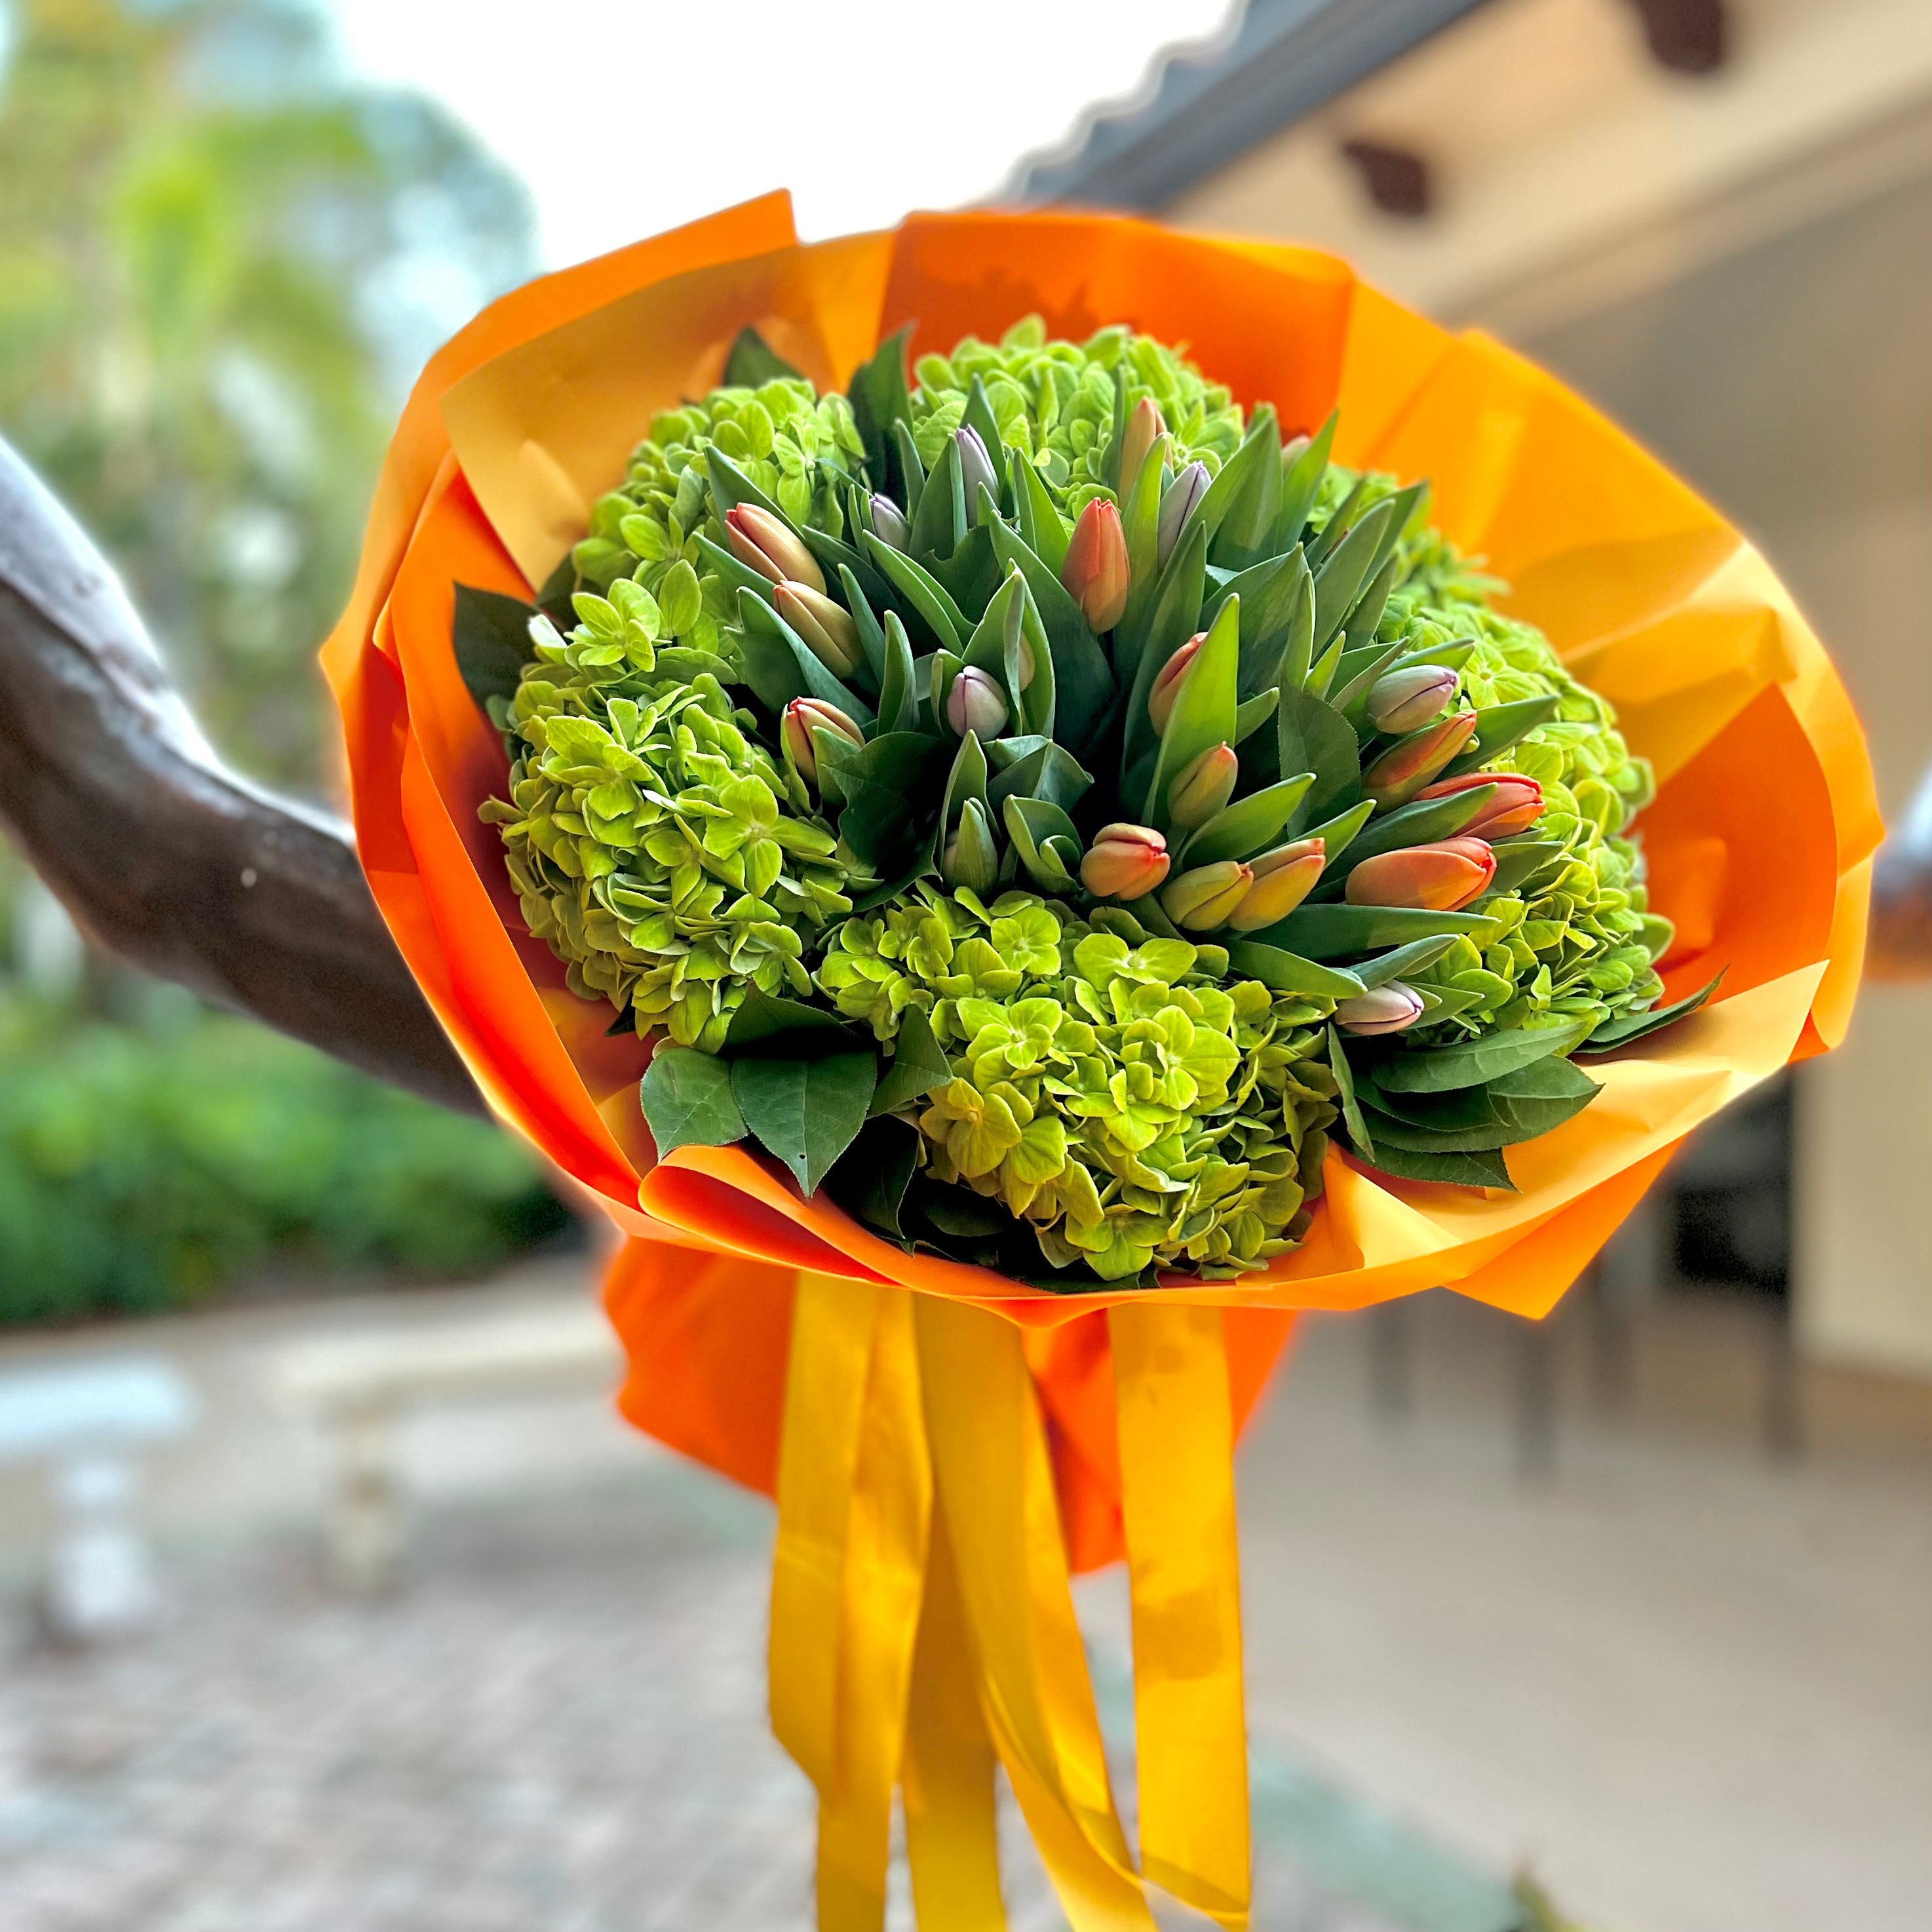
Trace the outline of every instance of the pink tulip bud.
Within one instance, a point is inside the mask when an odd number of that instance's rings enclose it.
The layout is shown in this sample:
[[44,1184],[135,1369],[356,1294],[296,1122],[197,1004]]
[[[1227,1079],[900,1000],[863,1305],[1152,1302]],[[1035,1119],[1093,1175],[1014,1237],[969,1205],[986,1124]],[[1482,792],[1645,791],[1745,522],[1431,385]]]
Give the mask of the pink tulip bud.
[[1377,730],[1391,734],[1404,734],[1434,722],[1454,696],[1459,680],[1456,670],[1444,666],[1417,666],[1390,671],[1377,680],[1370,690],[1366,702],[1367,716]]
[[1006,725],[1010,712],[1000,687],[987,672],[970,665],[957,674],[946,694],[945,709],[947,722],[956,734],[963,739],[969,732],[976,733],[982,740],[997,737]]
[[1164,733],[1184,674],[1205,640],[1206,632],[1196,633],[1174,651],[1155,678],[1148,698],[1149,718],[1156,734]]
[[1230,928],[1240,932],[1256,932],[1279,922],[1299,906],[1322,877],[1325,863],[1324,841],[1318,836],[1285,844],[1247,861],[1255,882],[1226,922]]
[[894,500],[882,494],[874,494],[871,498],[869,506],[872,531],[879,539],[892,548],[904,552],[910,542],[910,526],[904,514]]
[[1372,1036],[1400,1032],[1414,1024],[1424,1015],[1424,1003],[1418,994],[1400,981],[1390,981],[1360,996],[1337,1003],[1334,1017],[1344,1030],[1355,1036]]
[[1527,830],[1541,814],[1544,802],[1540,785],[1536,779],[1513,773],[1489,773],[1477,772],[1436,782],[1415,794],[1415,802],[1429,800],[1493,784],[1497,788],[1495,795],[1470,824],[1462,828],[1464,835],[1494,840]]
[[771,598],[778,614],[828,669],[842,678],[856,670],[862,659],[857,626],[848,612],[822,592],[803,583],[784,581],[776,585]]
[[1061,572],[1061,581],[1080,608],[1090,630],[1096,633],[1111,630],[1125,612],[1130,586],[1130,564],[1124,530],[1117,506],[1105,498],[1095,498],[1081,512],[1071,536]]
[[1238,757],[1228,744],[1222,742],[1198,755],[1171,782],[1167,794],[1167,818],[1169,828],[1191,831],[1204,824],[1230,802],[1239,775]]
[[1191,931],[1210,931],[1224,926],[1253,885],[1255,878],[1250,866],[1238,861],[1226,860],[1189,870],[1170,881],[1160,896],[1162,909],[1177,926]]
[[825,578],[808,548],[786,524],[754,505],[741,504],[726,513],[724,524],[728,545],[740,562],[776,584],[788,580],[802,584],[823,595],[826,589]]
[[1210,480],[1204,465],[1197,460],[1186,465],[1162,496],[1157,523],[1156,565],[1165,566],[1185,526],[1208,490]]
[[1118,490],[1123,496],[1132,488],[1156,439],[1166,433],[1166,426],[1159,406],[1151,397],[1144,397],[1132,406],[1125,426],[1118,475]]
[[1481,896],[1496,872],[1496,857],[1490,845],[1480,838],[1463,836],[1380,854],[1359,862],[1348,874],[1345,898],[1350,904],[1451,911],[1459,910]]
[[1079,875],[1088,891],[1098,898],[1136,899],[1155,890],[1167,876],[1171,862],[1162,833],[1150,828],[1121,822],[1102,826],[1082,861]]
[[816,698],[796,698],[786,706],[782,720],[782,740],[798,772],[808,784],[816,787],[818,775],[818,759],[812,736],[814,730],[827,730],[860,747],[866,742],[861,728],[838,707]]
[[1478,713],[1467,710],[1453,713],[1400,740],[1376,758],[1362,774],[1363,790],[1379,809],[1385,810],[1407,801],[1465,749],[1477,729]]

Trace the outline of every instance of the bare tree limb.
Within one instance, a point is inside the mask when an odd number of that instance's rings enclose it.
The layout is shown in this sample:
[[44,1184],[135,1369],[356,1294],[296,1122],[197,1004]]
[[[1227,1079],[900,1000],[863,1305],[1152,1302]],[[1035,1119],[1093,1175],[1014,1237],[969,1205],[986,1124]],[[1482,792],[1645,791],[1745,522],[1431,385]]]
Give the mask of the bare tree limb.
[[92,937],[126,960],[446,1106],[473,1114],[484,1111],[474,1086],[423,1000],[373,902],[346,825],[312,807],[278,797],[226,770],[199,729],[109,565],[17,454],[0,441],[0,820],[41,877]]

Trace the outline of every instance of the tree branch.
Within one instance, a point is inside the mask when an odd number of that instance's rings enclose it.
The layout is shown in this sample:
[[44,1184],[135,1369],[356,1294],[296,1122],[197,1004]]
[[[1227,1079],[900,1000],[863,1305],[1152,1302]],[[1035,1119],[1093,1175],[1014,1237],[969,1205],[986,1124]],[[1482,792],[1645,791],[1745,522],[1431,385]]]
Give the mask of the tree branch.
[[17,454],[0,440],[0,819],[44,880],[98,942],[134,964],[450,1108],[482,1113],[480,1097],[397,952],[367,886],[347,826],[314,808],[278,797],[227,772],[201,734],[109,565]]

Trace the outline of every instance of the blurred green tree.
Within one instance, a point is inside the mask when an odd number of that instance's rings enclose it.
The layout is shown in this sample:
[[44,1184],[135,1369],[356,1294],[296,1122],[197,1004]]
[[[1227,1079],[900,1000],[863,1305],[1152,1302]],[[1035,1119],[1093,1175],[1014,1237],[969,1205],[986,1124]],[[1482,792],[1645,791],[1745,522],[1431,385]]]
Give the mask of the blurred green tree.
[[346,596],[382,444],[405,386],[428,352],[480,304],[531,272],[533,226],[524,190],[437,106],[418,97],[358,85],[342,70],[323,20],[303,0],[14,0],[0,98],[0,429],[42,473],[118,562],[218,744],[242,767],[280,782],[314,785],[324,735],[313,651]]

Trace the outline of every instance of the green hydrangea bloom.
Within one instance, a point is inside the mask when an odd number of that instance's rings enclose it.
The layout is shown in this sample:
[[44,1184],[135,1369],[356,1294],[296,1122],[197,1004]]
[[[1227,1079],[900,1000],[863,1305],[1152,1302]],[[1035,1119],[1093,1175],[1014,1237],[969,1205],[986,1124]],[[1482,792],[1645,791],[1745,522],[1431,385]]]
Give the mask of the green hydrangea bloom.
[[1102,328],[1082,344],[1047,340],[1044,324],[1036,314],[1015,324],[995,346],[968,336],[946,357],[929,354],[917,360],[912,399],[914,442],[928,468],[962,420],[974,377],[984,382],[1004,446],[1019,449],[1034,464],[1059,508],[1072,518],[1094,497],[1114,496],[1098,469],[1112,434],[1116,401],[1115,372],[1124,373],[1129,409],[1145,396],[1156,401],[1174,440],[1176,467],[1198,458],[1212,474],[1238,448],[1243,431],[1243,413],[1225,386],[1208,381],[1195,367],[1163,344],[1119,326]]
[[817,980],[840,1010],[890,1040],[908,1006],[925,1010],[954,1075],[917,1110],[923,1155],[933,1175],[998,1201],[1031,1226],[1052,1266],[1084,1262],[1104,1280],[1138,1277],[1151,1266],[1224,1279],[1260,1267],[1300,1238],[1336,1108],[1334,1077],[1316,1058],[1330,1002],[1282,998],[1254,980],[1228,981],[1225,950],[1150,935],[1124,910],[1106,909],[1084,923],[1064,904],[1015,891],[986,905],[973,892],[921,888],[904,903],[847,922],[832,938]]
[[618,579],[608,599],[585,592],[574,599],[579,622],[566,638],[544,617],[532,620],[533,651],[505,718],[515,745],[507,800],[487,801],[480,815],[499,827],[528,929],[567,962],[572,990],[634,1012],[638,1030],[662,1024],[680,1042],[716,1050],[748,985],[774,993],[808,994],[808,946],[825,927],[850,911],[850,872],[800,784],[757,742],[750,715],[734,709],[718,674],[725,668],[703,650],[662,642],[674,592],[660,602],[639,584]]
[[572,560],[582,578],[602,587],[621,578],[632,578],[656,594],[663,577],[682,560],[693,570],[703,602],[698,640],[712,650],[734,614],[728,590],[692,538],[702,526],[714,542],[723,542],[707,494],[703,453],[715,445],[796,522],[838,536],[843,530],[842,487],[859,473],[864,450],[849,403],[841,393],[820,394],[803,378],[777,378],[757,388],[728,387],[653,418],[650,435],[633,450],[624,482],[594,506],[588,535],[573,548]]

